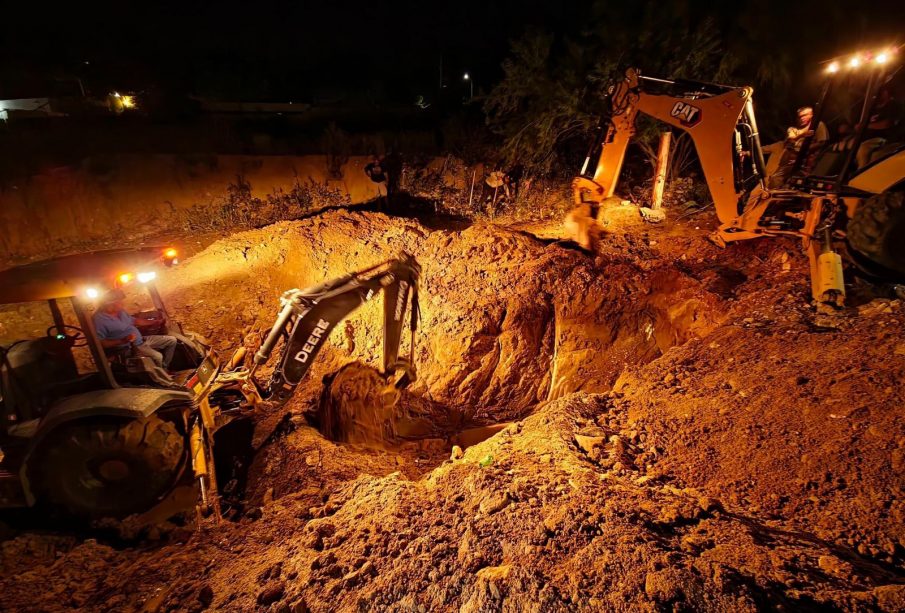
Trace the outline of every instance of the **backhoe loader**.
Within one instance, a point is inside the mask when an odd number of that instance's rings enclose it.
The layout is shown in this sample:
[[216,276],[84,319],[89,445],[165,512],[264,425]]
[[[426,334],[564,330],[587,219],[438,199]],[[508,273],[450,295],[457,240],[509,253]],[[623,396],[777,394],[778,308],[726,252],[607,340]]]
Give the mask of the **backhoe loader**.
[[[286,402],[303,378],[335,325],[376,294],[384,292],[384,347],[383,373],[388,386],[403,387],[416,376],[411,359],[398,356],[407,312],[412,311],[409,328],[414,337],[418,314],[417,290],[420,268],[410,254],[309,288],[285,291],[276,320],[247,369],[245,348],[238,348],[227,360],[171,319],[153,283],[160,265],[170,266],[176,261],[176,250],[147,248],[96,252],[57,258],[0,271],[0,305],[46,302],[52,324],[41,338],[21,338],[0,348],[0,508],[43,506],[78,519],[122,518],[134,514],[153,520],[170,509],[181,510],[186,497],[171,505],[176,490],[197,491],[200,512],[220,512],[221,492],[231,501],[240,495],[251,447],[250,411],[265,401]],[[125,287],[149,295],[155,308],[141,313],[143,320],[153,319],[155,328],[142,331],[148,334],[164,333],[179,338],[179,348],[167,374],[148,358],[113,354],[103,348],[93,324],[92,309],[107,289]],[[268,362],[279,343],[283,342],[279,358],[267,384],[258,382],[254,373]]]
[[[793,236],[801,239],[810,261],[812,299],[838,307],[844,305],[845,291],[841,257],[836,250],[840,243],[853,262],[867,275],[886,280],[905,279],[905,143],[885,145],[866,166],[856,169],[855,154],[862,142],[881,85],[893,70],[898,49],[888,49],[872,54],[862,54],[844,63],[850,71],[859,66],[867,75],[859,125],[849,146],[843,152],[811,151],[813,136],[805,138],[787,176],[778,186],[766,176],[766,166],[754,111],[752,88],[675,79],[661,79],[644,76],[633,67],[608,90],[608,109],[599,134],[573,184],[574,208],[567,219],[567,227],[577,242],[590,249],[601,230],[596,222],[606,201],[614,194],[628,145],[635,132],[635,119],[641,113],[691,135],[720,225],[710,238],[721,247],[736,241],[769,236]],[[828,98],[846,70],[839,60],[828,63],[827,76],[811,125],[818,126],[824,114]],[[809,170],[814,154],[820,157]]]

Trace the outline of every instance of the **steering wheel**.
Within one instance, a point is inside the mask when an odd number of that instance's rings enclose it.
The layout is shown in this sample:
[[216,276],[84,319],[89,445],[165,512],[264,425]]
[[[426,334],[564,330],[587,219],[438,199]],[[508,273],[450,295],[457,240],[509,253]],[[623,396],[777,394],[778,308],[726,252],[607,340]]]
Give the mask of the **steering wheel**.
[[[51,325],[46,331],[46,336],[50,337],[63,336],[73,341],[73,347],[82,347],[87,346],[88,343],[87,338],[82,329],[78,327],[70,325],[56,326],[58,325]],[[75,334],[67,334],[67,330],[75,331]]]

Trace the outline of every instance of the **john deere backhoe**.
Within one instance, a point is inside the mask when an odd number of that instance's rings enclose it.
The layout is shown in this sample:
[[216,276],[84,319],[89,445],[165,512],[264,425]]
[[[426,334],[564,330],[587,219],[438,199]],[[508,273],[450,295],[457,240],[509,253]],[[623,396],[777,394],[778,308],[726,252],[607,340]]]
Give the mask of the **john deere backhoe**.
[[[720,224],[711,237],[720,247],[736,241],[769,236],[793,236],[801,239],[810,259],[812,295],[817,302],[841,306],[845,296],[842,260],[836,249],[842,245],[852,260],[867,274],[889,280],[905,277],[905,143],[887,143],[866,166],[856,168],[855,155],[863,140],[882,82],[890,75],[898,49],[891,49],[849,60],[846,65],[868,71],[860,121],[850,145],[841,152],[818,151],[811,135],[804,140],[785,180],[769,182],[752,101],[753,88],[680,80],[659,79],[643,76],[634,68],[610,88],[608,99],[609,111],[579,175],[573,182],[575,207],[567,225],[577,241],[589,248],[595,237],[595,224],[603,204],[614,192],[638,114],[646,115],[688,133],[693,140]],[[844,70],[838,61],[827,65],[828,78],[817,105],[811,126],[818,126],[825,112],[826,103]],[[810,163],[815,153],[824,159]],[[811,164],[821,175],[807,169]]]
[[[77,518],[96,519],[142,514],[152,520],[173,507],[166,502],[179,489],[198,492],[202,510],[219,512],[221,497],[234,501],[240,495],[251,447],[250,412],[263,401],[286,402],[303,379],[334,327],[363,303],[384,292],[384,373],[388,386],[402,387],[416,378],[412,358],[398,355],[408,313],[410,334],[414,335],[418,317],[417,293],[420,267],[408,253],[383,263],[312,287],[284,292],[274,325],[246,369],[244,348],[237,349],[230,358],[223,358],[172,320],[153,283],[158,265],[173,265],[176,251],[149,248],[98,252],[62,257],[0,271],[0,305],[46,304],[51,324],[43,337],[21,338],[0,348],[0,508],[44,506]],[[179,338],[178,350],[170,367],[178,372],[167,373],[146,357],[110,353],[102,346],[91,315],[98,298],[109,288],[133,288],[153,299],[153,310],[140,313],[143,319],[157,322],[143,334],[168,334]],[[254,373],[269,362],[279,345],[279,358],[267,382],[259,382]]]

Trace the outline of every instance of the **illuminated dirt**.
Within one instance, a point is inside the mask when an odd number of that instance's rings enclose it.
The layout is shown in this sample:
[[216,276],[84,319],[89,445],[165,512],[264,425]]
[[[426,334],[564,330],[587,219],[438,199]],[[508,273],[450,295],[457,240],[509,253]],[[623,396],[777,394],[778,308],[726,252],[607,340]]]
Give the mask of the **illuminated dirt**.
[[[902,610],[905,606],[905,426],[901,415],[905,404],[905,310],[898,300],[864,297],[840,316],[817,315],[807,301],[806,264],[792,243],[755,241],[722,252],[704,240],[707,218],[655,227],[616,227],[594,257],[556,240],[557,226],[507,228],[480,224],[461,230],[432,230],[417,223],[377,215],[339,211],[227,237],[173,270],[161,284],[172,311],[221,348],[254,343],[273,319],[278,292],[368,266],[405,248],[422,264],[422,325],[414,348],[420,379],[390,404],[368,369],[380,361],[379,298],[337,328],[306,382],[285,409],[256,414],[258,453],[250,471],[246,514],[234,522],[205,519],[197,531],[165,526],[126,548],[73,536],[23,533],[2,543],[0,610],[79,610],[468,611],[633,610]],[[461,430],[510,421],[501,431],[449,458]],[[333,380],[329,428],[322,407],[323,377],[358,362]]]

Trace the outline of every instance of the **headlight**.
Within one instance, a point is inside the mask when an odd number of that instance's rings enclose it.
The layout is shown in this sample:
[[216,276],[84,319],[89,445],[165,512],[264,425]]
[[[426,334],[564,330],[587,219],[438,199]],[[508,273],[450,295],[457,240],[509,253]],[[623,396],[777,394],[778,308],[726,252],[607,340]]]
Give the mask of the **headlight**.
[[142,272],[138,273],[137,278],[139,282],[144,283],[148,283],[156,278],[156,272],[150,271],[152,272]]

